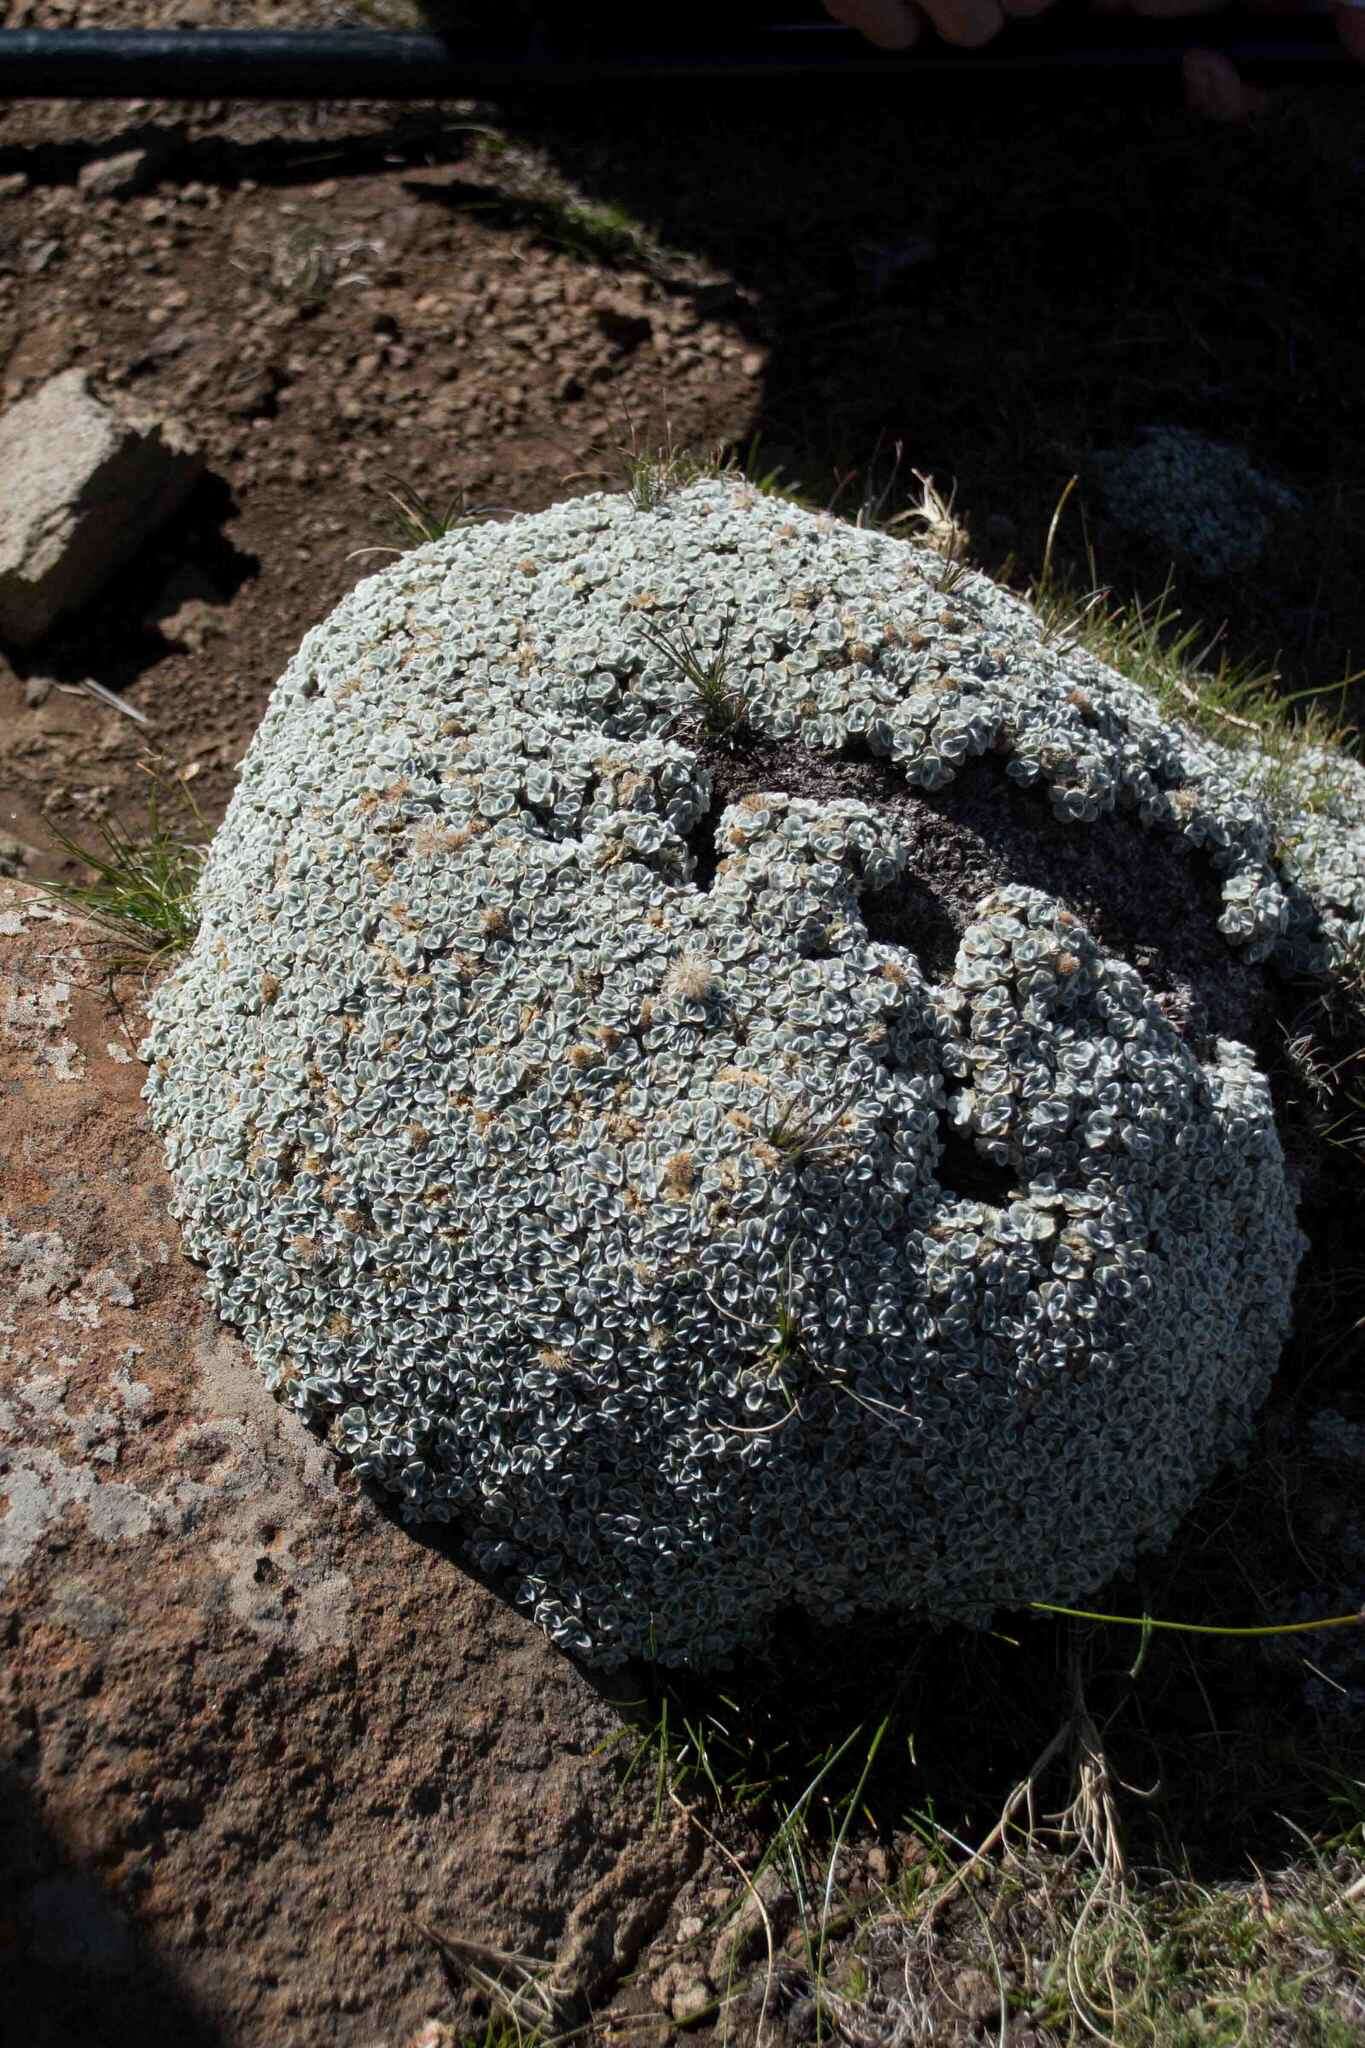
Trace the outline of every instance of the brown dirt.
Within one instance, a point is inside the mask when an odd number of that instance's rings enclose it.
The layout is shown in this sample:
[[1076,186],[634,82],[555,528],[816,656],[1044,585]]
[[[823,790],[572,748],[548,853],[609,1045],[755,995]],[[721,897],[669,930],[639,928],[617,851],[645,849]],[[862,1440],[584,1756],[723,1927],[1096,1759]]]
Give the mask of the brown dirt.
[[1219,882],[1204,860],[1174,834],[1150,831],[1123,814],[1082,825],[1060,825],[1044,800],[1010,782],[1000,761],[989,756],[966,763],[946,793],[913,790],[890,762],[850,748],[828,757],[797,743],[749,741],[734,744],[693,741],[714,780],[710,810],[691,838],[702,887],[709,886],[716,863],[715,827],[723,808],[754,792],[773,791],[825,801],[853,798],[871,804],[892,819],[908,865],[893,890],[863,896],[861,908],[872,938],[908,947],[934,979],[950,974],[961,937],[985,895],[1010,883],[1046,890],[1079,916],[1102,947],[1137,966],[1172,1019],[1197,1045],[1220,1034],[1251,1044],[1267,1066],[1275,1064],[1281,1044],[1266,971],[1234,958],[1216,926],[1222,907]]
[[[204,814],[217,816],[272,684],[305,631],[387,558],[377,548],[395,535],[387,491],[399,478],[442,511],[452,504],[532,510],[589,490],[620,487],[632,434],[663,441],[666,411],[678,440],[709,447],[747,429],[765,355],[734,323],[740,288],[712,264],[682,256],[664,275],[622,274],[470,213],[461,126],[488,114],[470,102],[433,107],[16,103],[0,110],[0,400],[9,405],[73,364],[90,369],[98,389],[183,419],[201,441],[209,473],[188,509],[98,601],[24,657],[0,658],[0,831],[39,851],[30,873],[63,872],[48,829],[145,811],[146,781],[136,765],[150,739],[187,769]],[[10,26],[191,26],[193,7],[110,4],[12,8]],[[77,181],[86,164],[141,146],[161,159],[142,195],[89,199]],[[342,10],[236,6],[213,7],[214,25],[323,25]],[[142,728],[70,688],[89,674],[149,720]]]

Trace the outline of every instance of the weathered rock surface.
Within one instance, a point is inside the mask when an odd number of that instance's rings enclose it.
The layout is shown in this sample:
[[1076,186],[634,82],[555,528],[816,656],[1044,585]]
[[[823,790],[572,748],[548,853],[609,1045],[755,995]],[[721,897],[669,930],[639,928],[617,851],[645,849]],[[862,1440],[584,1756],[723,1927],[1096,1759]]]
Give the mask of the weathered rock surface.
[[130,149],[109,156],[96,158],[82,166],[77,176],[78,189],[89,199],[113,198],[129,196],[151,182],[155,169],[155,161],[145,149]]
[[28,2048],[140,2042],[402,2046],[431,2019],[467,2031],[424,1923],[554,1961],[564,1997],[603,1996],[653,1933],[697,1858],[691,1842],[645,1828],[595,1748],[618,1723],[610,1707],[531,1625],[385,1516],[270,1397],[239,1343],[214,1319],[167,1214],[168,1188],[140,1101],[138,984],[120,980],[107,995],[92,932],[21,883],[0,885],[0,1591],[6,1649],[0,1698],[0,1941],[9,2004],[25,2012]]
[[112,407],[93,392],[86,372],[78,367],[55,377],[0,417],[0,471],[6,482],[0,509],[0,639],[21,647],[39,641],[60,615],[79,608],[136,554],[143,541],[179,508],[202,472],[203,462],[183,425]]

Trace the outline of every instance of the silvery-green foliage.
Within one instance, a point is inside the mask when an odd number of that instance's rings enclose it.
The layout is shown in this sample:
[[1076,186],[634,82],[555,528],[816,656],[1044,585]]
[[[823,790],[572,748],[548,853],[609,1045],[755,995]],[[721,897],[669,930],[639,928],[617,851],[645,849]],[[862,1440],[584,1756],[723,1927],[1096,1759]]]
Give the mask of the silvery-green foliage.
[[1255,801],[1268,803],[1283,819],[1273,848],[1282,881],[1311,915],[1292,916],[1274,954],[1278,966],[1314,973],[1359,960],[1365,929],[1365,766],[1351,757],[1321,746],[1303,745],[1286,758],[1269,758],[1256,748],[1214,749],[1223,771]]
[[[831,1621],[870,1607],[976,1620],[1023,1599],[1076,1600],[1170,1532],[1210,1473],[1243,1445],[1284,1340],[1300,1241],[1265,1080],[1241,1044],[1195,1049],[1168,1021],[1141,980],[1047,895],[1010,886],[981,902],[941,983],[905,948],[869,941],[859,899],[893,884],[908,860],[890,820],[865,804],[755,793],[723,811],[713,886],[700,890],[687,838],[711,800],[688,691],[639,621],[681,621],[704,652],[727,640],[750,731],[833,750],[855,734],[931,791],[988,748],[1070,822],[1124,808],[1141,828],[1185,833],[1222,879],[1226,939],[1255,960],[1308,941],[1313,907],[1276,869],[1267,814],[1218,756],[1089,656],[1044,645],[1031,611],[978,575],[942,596],[935,557],[724,482],[701,482],[648,511],[603,495],[443,537],[361,584],[303,642],[275,691],[203,875],[198,943],[154,999],[147,1095],[171,1165],[186,1244],[269,1380],[413,1520],[450,1520],[556,1642],[602,1664],[639,1652],[704,1666],[759,1640],[785,1605]],[[944,1150],[967,1144],[1010,1185],[1000,1205],[953,1192]],[[1360,885],[1360,837],[1340,826],[1331,842]]]
[[1111,514],[1131,529],[1185,555],[1207,577],[1221,577],[1251,569],[1263,554],[1275,519],[1303,509],[1302,500],[1282,484],[1255,469],[1245,451],[1176,425],[1160,424],[1144,427],[1135,443],[1124,449],[1098,452],[1089,464]]

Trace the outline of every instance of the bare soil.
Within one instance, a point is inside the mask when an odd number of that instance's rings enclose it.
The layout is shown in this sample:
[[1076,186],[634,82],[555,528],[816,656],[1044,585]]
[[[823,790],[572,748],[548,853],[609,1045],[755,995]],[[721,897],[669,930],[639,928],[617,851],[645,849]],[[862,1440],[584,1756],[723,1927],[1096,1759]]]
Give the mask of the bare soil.
[[[665,412],[678,439],[711,447],[748,429],[767,355],[736,322],[743,287],[709,261],[683,258],[661,277],[619,272],[508,229],[495,189],[465,173],[478,107],[24,104],[0,107],[0,397],[10,404],[69,366],[88,367],[98,388],[183,420],[200,440],[209,472],[189,508],[95,604],[21,659],[0,663],[0,829],[40,852],[29,871],[52,872],[49,821],[72,827],[145,808],[146,782],[136,765],[150,739],[186,769],[205,815],[217,814],[272,684],[307,627],[324,617],[354,582],[381,567],[395,521],[386,491],[401,482],[440,509],[534,509],[589,490],[619,487],[632,430],[663,440]],[[191,9],[116,6],[11,10],[12,25],[188,25]],[[78,181],[85,166],[139,147],[157,167],[140,196],[89,198]],[[143,727],[65,689],[91,674],[147,719]],[[213,8],[215,26],[244,26],[270,9]],[[299,26],[304,9],[273,12]]]

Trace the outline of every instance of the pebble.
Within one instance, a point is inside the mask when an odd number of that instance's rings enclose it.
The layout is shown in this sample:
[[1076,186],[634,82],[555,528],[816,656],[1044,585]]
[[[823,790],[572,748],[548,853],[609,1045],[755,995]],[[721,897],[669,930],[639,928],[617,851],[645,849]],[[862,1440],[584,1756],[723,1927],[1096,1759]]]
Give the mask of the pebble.
[[[110,157],[98,158],[82,166],[77,175],[77,186],[84,197],[92,199],[123,197],[135,191],[148,175],[150,167],[149,152],[135,148]],[[145,218],[159,217],[144,213]]]

